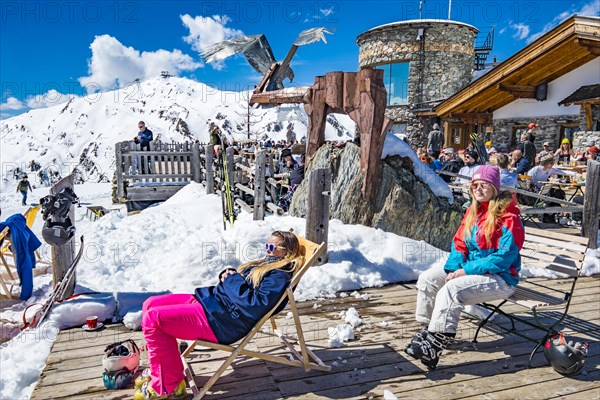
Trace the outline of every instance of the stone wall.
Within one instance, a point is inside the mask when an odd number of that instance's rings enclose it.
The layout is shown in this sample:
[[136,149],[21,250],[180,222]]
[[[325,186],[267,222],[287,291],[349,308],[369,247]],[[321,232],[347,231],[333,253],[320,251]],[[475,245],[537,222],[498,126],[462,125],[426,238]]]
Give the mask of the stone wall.
[[[474,38],[477,31],[474,27],[462,23],[442,21],[404,21],[372,29],[359,35],[357,42],[359,49],[359,68],[365,68],[400,62],[410,62],[408,84],[408,104],[404,106],[391,106],[386,108],[386,115],[396,123],[405,124],[409,142],[413,147],[424,146],[427,141],[427,136],[434,122],[432,118],[423,118],[416,116],[414,112],[416,108],[431,107],[433,102],[444,100],[457,92],[467,85],[472,78],[474,59]],[[420,68],[421,39],[417,39],[420,28],[424,28],[424,37],[423,67]],[[422,92],[419,84],[422,78]]]
[[[444,99],[454,94],[468,84],[472,76],[474,57],[474,36],[477,31],[471,26],[459,23],[425,22],[412,21],[392,24],[370,30],[360,35],[356,40],[359,47],[359,68],[372,67],[385,64],[410,61],[408,89],[408,98],[409,104],[422,103]],[[422,97],[418,95],[420,74],[419,65],[419,55],[422,41],[417,38],[420,27],[424,29],[424,40],[423,89]]]
[[363,200],[360,192],[364,176],[360,168],[359,156],[360,148],[349,142],[343,149],[335,148],[324,145],[315,154],[306,169],[306,178],[294,194],[289,211],[291,216],[306,217],[307,199],[310,173],[313,169],[330,167],[332,171],[330,214],[331,218],[339,219],[346,224],[360,224],[377,228],[416,240],[421,240],[448,252],[452,238],[461,222],[463,211],[457,203],[450,205],[447,199],[437,197],[424,182],[414,175],[412,161],[395,155],[382,162],[382,175],[376,196],[371,204]]
[[[510,119],[499,119],[493,121],[494,131],[491,136],[494,146],[497,150],[502,152],[510,150],[510,142],[514,126],[525,126],[534,121],[540,125],[537,129],[536,141],[535,142],[538,151],[542,151],[542,143],[546,141],[550,142],[550,149],[554,150],[559,147],[561,125],[568,124],[577,123],[585,129],[585,115],[583,115],[583,123],[580,117],[572,115],[557,115],[553,116],[520,118]],[[597,136],[592,133],[580,132],[575,134],[573,148],[577,149]]]

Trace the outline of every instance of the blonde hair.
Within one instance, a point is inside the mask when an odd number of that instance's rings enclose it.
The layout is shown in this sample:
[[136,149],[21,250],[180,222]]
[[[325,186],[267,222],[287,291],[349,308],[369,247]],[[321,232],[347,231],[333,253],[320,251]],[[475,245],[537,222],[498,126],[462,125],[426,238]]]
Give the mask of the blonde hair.
[[[498,228],[499,218],[502,215],[513,200],[511,192],[505,191],[498,193],[495,187],[492,187],[494,191],[494,195],[490,201],[487,212],[488,216],[481,229],[486,244],[491,244],[491,238],[494,231]],[[470,189],[472,203],[466,213],[464,224],[465,239],[469,239],[471,236],[471,231],[476,221],[480,204],[476,199],[473,192],[473,189]]]
[[303,265],[304,259],[300,252],[300,246],[297,238],[293,233],[284,231],[275,231],[270,235],[279,239],[286,250],[286,255],[281,259],[274,262],[265,264],[266,258],[253,261],[246,263],[237,268],[237,272],[241,274],[247,269],[251,267],[255,267],[250,272],[248,276],[254,287],[257,287],[260,283],[263,277],[269,272],[276,269],[282,269],[286,266],[291,263],[293,267],[288,271],[294,273]]

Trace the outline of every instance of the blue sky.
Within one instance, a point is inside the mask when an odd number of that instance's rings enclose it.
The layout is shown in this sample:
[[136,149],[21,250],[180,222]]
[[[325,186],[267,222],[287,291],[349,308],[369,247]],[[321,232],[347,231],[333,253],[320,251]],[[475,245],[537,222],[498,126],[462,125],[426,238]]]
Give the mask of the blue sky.
[[[322,42],[300,47],[293,62],[296,85],[312,84],[314,77],[333,70],[356,71],[358,66],[358,48],[354,42],[359,34],[378,25],[408,19],[419,19],[419,0],[383,1],[172,1],[118,1],[114,0],[80,1],[20,1],[0,0],[0,112],[2,118],[65,101],[70,96],[84,96],[88,91],[113,89],[128,84],[136,78],[144,79],[156,76],[163,70],[210,84],[224,90],[238,90],[258,82],[260,78],[240,55],[214,64],[206,64],[199,58],[197,50],[212,43],[240,35],[265,34],[278,61],[283,59],[294,39],[304,29],[320,26],[332,27],[336,33],[327,36],[328,44]],[[490,55],[502,61],[574,13],[600,16],[600,0],[547,0],[525,1],[452,0],[451,19],[475,25],[484,37],[493,25],[496,30],[494,49]],[[449,0],[424,0],[422,18],[447,19]]]

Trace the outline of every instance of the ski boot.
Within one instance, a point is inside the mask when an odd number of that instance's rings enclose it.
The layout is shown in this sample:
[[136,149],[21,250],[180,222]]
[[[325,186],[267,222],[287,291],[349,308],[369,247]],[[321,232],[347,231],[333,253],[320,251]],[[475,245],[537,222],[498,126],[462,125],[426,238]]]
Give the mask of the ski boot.
[[405,352],[412,357],[421,361],[430,370],[434,370],[439,362],[439,358],[448,341],[448,337],[442,333],[436,332],[432,333],[424,329],[413,336],[410,342],[405,349]]
[[187,397],[186,385],[185,380],[182,380],[180,384],[177,386],[173,392],[162,396],[157,394],[151,387],[149,382],[144,383],[140,388],[135,391],[134,396],[134,400],[164,400],[168,399],[170,400],[183,399]]
[[142,373],[135,379],[134,384],[134,388],[137,389],[141,388],[144,383],[149,382],[150,382],[151,379],[150,368],[147,368],[142,371]]

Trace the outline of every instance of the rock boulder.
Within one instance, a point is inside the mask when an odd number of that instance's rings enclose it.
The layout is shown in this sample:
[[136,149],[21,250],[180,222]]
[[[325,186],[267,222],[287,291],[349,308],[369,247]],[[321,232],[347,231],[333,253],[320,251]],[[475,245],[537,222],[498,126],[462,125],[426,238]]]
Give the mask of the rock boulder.
[[395,155],[382,160],[382,176],[376,196],[372,204],[363,200],[360,191],[364,177],[359,164],[359,147],[349,142],[344,148],[336,148],[325,145],[320,148],[307,166],[304,182],[295,192],[289,211],[292,216],[305,217],[310,173],[313,169],[330,167],[332,171],[332,187],[330,216],[348,224],[360,224],[377,228],[416,240],[422,240],[448,252],[452,238],[459,226],[464,212],[457,203],[450,204],[446,198],[438,197],[413,172],[413,165],[411,159]]

